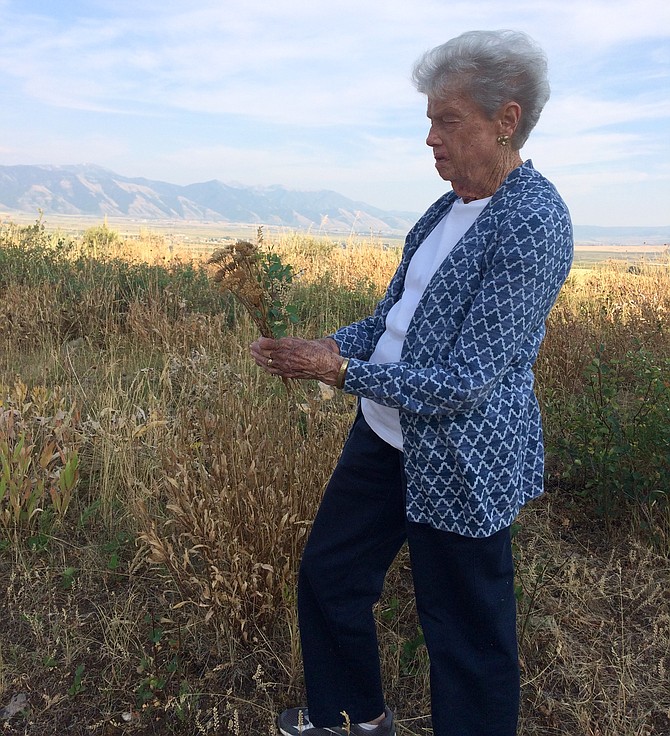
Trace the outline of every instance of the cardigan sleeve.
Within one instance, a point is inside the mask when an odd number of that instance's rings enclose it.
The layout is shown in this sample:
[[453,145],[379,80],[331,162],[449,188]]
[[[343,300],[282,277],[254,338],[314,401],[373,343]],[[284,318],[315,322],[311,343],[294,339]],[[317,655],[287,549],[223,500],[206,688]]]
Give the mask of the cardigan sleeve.
[[377,340],[383,329],[379,326],[384,323],[378,306],[374,314],[340,329],[330,336],[337,342],[341,355],[362,360],[366,360],[371,356]]
[[[424,415],[467,412],[476,408],[486,400],[511,364],[530,346],[533,354],[543,334],[545,320],[570,269],[573,249],[572,228],[567,208],[546,204],[542,206],[521,208],[501,224],[496,235],[493,256],[483,276],[471,307],[463,322],[453,349],[436,363],[422,367],[420,358],[413,364],[405,360],[397,363],[371,364],[355,357],[350,360],[344,386],[345,391],[385,405]],[[440,341],[445,336],[433,331],[430,339]]]

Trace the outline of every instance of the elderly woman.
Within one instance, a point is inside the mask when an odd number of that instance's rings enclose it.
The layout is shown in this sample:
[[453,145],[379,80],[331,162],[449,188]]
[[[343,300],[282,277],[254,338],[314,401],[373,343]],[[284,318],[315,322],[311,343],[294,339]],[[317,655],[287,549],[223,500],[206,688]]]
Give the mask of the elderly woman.
[[570,213],[554,187],[519,153],[549,96],[545,55],[526,34],[502,31],[466,33],[426,53],[414,67],[414,84],[427,98],[428,138],[438,174],[453,187],[426,212],[408,234],[398,270],[373,315],[319,340],[259,339],[250,347],[256,363],[271,374],[292,378],[317,379],[359,397],[359,410],[316,517],[300,566],[298,601],[308,708],[289,709],[278,718],[284,736],[320,736],[349,733],[359,736],[395,735],[394,718],[383,697],[373,609],[389,566],[404,542],[408,543],[418,612],[430,660],[432,725],[435,736],[513,736],[517,728],[519,681],[510,526],[523,504],[543,492],[543,452],[540,413],[534,393],[532,367],[545,331],[544,322],[570,269],[573,247]]

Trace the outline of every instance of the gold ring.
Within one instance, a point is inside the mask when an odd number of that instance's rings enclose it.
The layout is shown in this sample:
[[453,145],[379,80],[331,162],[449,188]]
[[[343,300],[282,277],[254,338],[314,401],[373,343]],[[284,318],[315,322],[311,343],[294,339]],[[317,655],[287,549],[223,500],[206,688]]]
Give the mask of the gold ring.
[[270,357],[268,357],[267,362],[267,366],[271,366],[273,362],[273,359]]

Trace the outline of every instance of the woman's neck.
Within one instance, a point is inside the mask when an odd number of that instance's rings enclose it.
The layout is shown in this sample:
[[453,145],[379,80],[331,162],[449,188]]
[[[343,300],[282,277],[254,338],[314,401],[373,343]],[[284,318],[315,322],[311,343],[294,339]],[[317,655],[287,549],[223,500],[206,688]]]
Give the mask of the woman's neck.
[[486,177],[476,182],[452,183],[455,193],[459,195],[465,203],[475,200],[489,197],[493,195],[506,179],[510,172],[523,163],[520,155],[518,151],[510,151],[501,157]]

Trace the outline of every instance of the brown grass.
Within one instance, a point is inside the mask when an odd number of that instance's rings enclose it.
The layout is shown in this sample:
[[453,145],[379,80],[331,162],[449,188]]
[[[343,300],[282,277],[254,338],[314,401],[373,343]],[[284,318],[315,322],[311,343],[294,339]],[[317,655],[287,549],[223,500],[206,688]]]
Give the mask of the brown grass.
[[[304,538],[351,421],[354,405],[350,398],[307,383],[289,397],[281,385],[256,371],[247,353],[255,331],[247,316],[199,312],[162,289],[134,300],[120,322],[103,289],[82,299],[89,312],[79,314],[76,303],[59,304],[45,286],[8,284],[0,310],[0,410],[13,416],[12,432],[3,435],[11,445],[21,431],[30,435],[36,459],[53,438],[79,455],[79,474],[71,505],[60,518],[44,495],[39,512],[3,531],[0,568],[0,712],[23,694],[25,707],[0,723],[7,734],[273,734],[275,712],[303,699],[295,601],[295,574]],[[523,689],[521,736],[668,736],[670,732],[670,563],[624,527],[609,535],[561,490],[556,487],[522,513],[516,538]],[[539,390],[579,388],[582,366],[601,341],[610,355],[623,355],[634,339],[667,354],[670,275],[662,268],[632,272],[615,265],[572,277],[552,314],[538,369]],[[397,264],[398,252],[369,242],[341,245],[292,235],[276,240],[275,249],[302,274],[295,289],[312,301],[299,332],[317,335],[325,323],[351,318],[352,293],[360,316],[370,308]],[[400,736],[430,735],[427,660],[414,610],[407,556],[404,550],[391,570],[378,614],[388,702],[398,713]],[[73,312],[83,333],[71,337],[61,324]],[[93,314],[108,320],[94,331]]]

